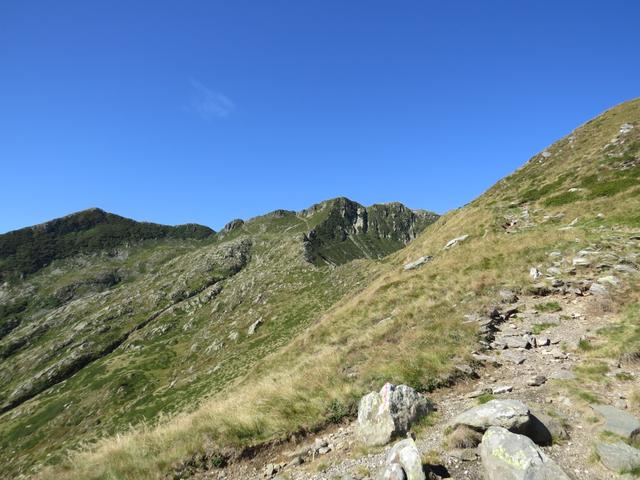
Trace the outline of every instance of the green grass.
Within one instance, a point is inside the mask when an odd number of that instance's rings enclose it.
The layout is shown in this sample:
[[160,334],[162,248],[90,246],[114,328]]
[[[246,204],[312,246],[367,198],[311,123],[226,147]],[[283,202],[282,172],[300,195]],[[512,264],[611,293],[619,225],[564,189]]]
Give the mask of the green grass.
[[545,322],[541,322],[543,323],[534,324],[532,327],[532,333],[536,335],[540,334],[541,333],[550,328],[557,326],[557,324],[553,323]]
[[609,367],[606,363],[602,362],[583,362],[583,363],[575,367],[574,370],[581,378],[585,378],[590,380],[599,382],[606,381],[605,375],[610,371]]
[[549,302],[539,303],[535,305],[535,308],[538,312],[543,313],[553,313],[561,311],[562,309],[559,303],[555,301],[551,301]]
[[490,401],[495,399],[494,395],[490,393],[482,393],[481,395],[476,398],[476,400],[479,405],[484,404]]
[[553,207],[562,206],[567,204],[572,203],[580,199],[581,195],[577,192],[571,192],[567,191],[560,194],[555,195],[548,198],[544,201],[544,207]]
[[586,339],[583,339],[579,340],[578,345],[577,344],[578,349],[584,352],[590,351],[594,349],[594,347],[591,342],[591,341]]

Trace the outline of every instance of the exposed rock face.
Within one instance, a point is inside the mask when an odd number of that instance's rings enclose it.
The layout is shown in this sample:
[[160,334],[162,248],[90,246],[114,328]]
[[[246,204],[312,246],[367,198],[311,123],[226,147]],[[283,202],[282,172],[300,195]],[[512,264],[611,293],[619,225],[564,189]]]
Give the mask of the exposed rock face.
[[530,420],[530,412],[528,406],[517,400],[491,400],[491,401],[468,410],[455,417],[452,423],[453,427],[464,425],[476,430],[484,431],[493,426],[501,427],[514,432],[521,432],[525,430]]
[[379,204],[368,207],[363,206],[346,198],[338,198],[312,206],[298,214],[304,217],[311,217],[324,210],[324,219],[304,236],[305,256],[308,261],[318,264],[341,264],[356,258],[379,258],[397,250],[412,240],[427,226],[437,220],[438,215],[430,212],[412,210],[399,203]]
[[388,383],[382,387],[380,392],[372,392],[364,396],[361,400],[358,411],[358,432],[361,439],[368,446],[383,445],[389,442],[394,436],[403,435],[408,431],[411,425],[430,411],[430,403],[413,389],[404,385],[395,386]]
[[532,440],[525,436],[512,433],[501,427],[490,427],[485,433],[479,448],[480,455],[486,478],[493,480],[569,480],[569,478],[555,462],[545,455],[539,447],[534,444]]
[[241,219],[234,219],[227,223],[223,228],[222,232],[230,232],[239,228],[243,226],[245,222]]

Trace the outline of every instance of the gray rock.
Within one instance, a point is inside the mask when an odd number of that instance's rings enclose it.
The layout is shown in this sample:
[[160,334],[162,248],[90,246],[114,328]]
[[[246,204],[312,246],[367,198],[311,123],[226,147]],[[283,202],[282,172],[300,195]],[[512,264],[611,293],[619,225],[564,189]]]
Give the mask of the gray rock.
[[318,438],[316,438],[314,442],[313,448],[316,452],[317,451],[328,446],[328,442],[324,439]]
[[464,364],[459,364],[454,367],[456,371],[465,376],[470,377],[476,377],[477,375],[476,373],[470,365]]
[[454,418],[451,424],[454,428],[460,425],[467,426],[475,430],[484,431],[492,426],[497,426],[505,428],[512,431],[524,431],[530,420],[530,412],[527,406],[518,400],[492,400],[488,402],[470,409],[460,414]]
[[535,284],[534,284],[529,287],[528,290],[532,295],[539,296],[546,296],[550,294],[551,292],[550,288],[544,283],[540,282]]
[[519,348],[526,349],[530,348],[531,345],[529,341],[526,337],[518,336],[506,336],[502,337],[497,341],[502,343],[506,348],[515,349]]
[[407,480],[426,480],[426,477],[424,473],[420,453],[413,439],[407,438],[395,444],[392,448],[387,456],[386,464],[389,465],[397,464],[401,466],[406,476]]
[[536,267],[532,267],[530,270],[530,276],[534,281],[540,279],[538,278],[542,277],[542,274]]
[[592,283],[589,289],[589,292],[594,295],[606,295],[608,292],[607,288],[603,285],[598,283]]
[[569,480],[569,478],[555,462],[545,455],[542,451],[532,440],[525,436],[512,433],[501,427],[490,427],[485,433],[479,449],[482,464],[487,478],[493,480]]
[[587,267],[591,265],[591,261],[589,259],[582,257],[574,257],[572,261],[572,265],[575,266],[580,266]]
[[510,386],[499,386],[492,388],[492,393],[495,394],[502,394],[510,392],[513,390],[513,386],[512,386],[508,385]]
[[412,262],[408,263],[404,265],[404,270],[406,271],[416,269],[432,260],[434,258],[431,256],[423,256]]
[[251,324],[248,330],[248,334],[251,335],[253,335],[256,331],[259,326],[263,323],[263,320],[260,318]]
[[634,125],[629,123],[626,123],[622,124],[619,130],[619,133],[623,135],[628,133],[632,131],[634,129]]
[[525,362],[525,357],[522,355],[513,351],[508,351],[503,353],[500,357],[502,360],[510,362],[514,364],[519,365]]
[[535,346],[538,347],[548,346],[551,344],[551,340],[547,337],[535,337]]
[[276,465],[272,464],[268,464],[265,468],[264,471],[264,475],[268,478],[272,477],[273,476],[277,473],[278,469]]
[[600,442],[596,443],[596,451],[602,464],[607,468],[618,473],[627,472],[635,469],[640,468],[640,450],[632,447],[620,441],[612,444]]
[[297,455],[289,462],[288,466],[293,467],[295,467],[303,464],[304,463],[304,459],[303,456]]
[[610,276],[605,276],[597,278],[597,283],[603,285],[618,286],[620,283],[619,279],[615,276],[609,275]]
[[559,275],[561,274],[561,270],[557,267],[550,267],[547,269],[547,273],[550,275]]
[[512,304],[518,301],[518,297],[513,291],[507,290],[500,290],[499,293],[501,300],[504,303]]
[[496,357],[482,354],[477,354],[475,353],[471,355],[473,359],[474,360],[478,362],[485,363],[489,363],[495,365],[500,365],[500,363]]
[[394,436],[404,435],[413,423],[428,413],[431,409],[430,403],[413,389],[405,385],[396,386],[388,383],[382,387],[381,392],[371,392],[362,398],[359,405],[357,426],[359,438],[366,444],[370,446],[387,444]]
[[404,471],[400,465],[395,463],[386,466],[382,472],[378,476],[378,480],[406,480],[407,478]]
[[464,235],[460,236],[450,240],[444,247],[444,249],[448,249],[454,247],[465,240],[470,236],[468,235]]
[[626,273],[635,273],[638,271],[633,266],[625,264],[618,264],[613,267],[615,271]]
[[635,417],[627,412],[608,405],[592,405],[591,408],[604,418],[605,422],[603,429],[627,439],[635,439],[640,437],[640,421]]
[[561,287],[563,286],[565,282],[563,280],[557,279],[552,279],[551,284],[552,287],[557,288]]
[[573,380],[575,379],[575,375],[571,371],[565,370],[559,370],[559,371],[552,373],[550,376],[551,379],[562,380]]
[[532,386],[540,386],[544,384],[546,382],[547,378],[543,375],[537,375],[527,380],[527,385]]

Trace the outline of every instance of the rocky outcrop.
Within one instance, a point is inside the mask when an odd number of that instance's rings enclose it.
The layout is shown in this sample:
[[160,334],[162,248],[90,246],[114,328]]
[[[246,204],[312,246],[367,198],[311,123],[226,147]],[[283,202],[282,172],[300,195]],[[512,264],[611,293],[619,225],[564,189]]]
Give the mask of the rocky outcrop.
[[227,233],[242,227],[243,226],[245,222],[241,219],[234,219],[229,222],[223,227],[222,231],[223,233]]
[[569,480],[569,478],[558,465],[545,454],[532,440],[525,436],[512,433],[505,428],[492,426],[484,434],[479,450],[482,464],[486,478],[494,480]]
[[371,392],[362,398],[359,405],[357,426],[359,436],[362,442],[370,446],[383,445],[389,442],[393,437],[403,435],[407,433],[411,425],[428,413],[431,409],[430,403],[421,395],[413,389],[405,385],[396,386],[387,382],[379,392]]
[[421,231],[438,218],[437,214],[420,210],[412,210],[399,203],[379,204],[367,207],[342,197],[315,205],[309,209],[303,211],[298,214],[312,221],[316,218],[321,218],[319,222],[303,236],[306,260],[316,264],[341,264],[357,258],[379,258],[399,249],[415,238]]

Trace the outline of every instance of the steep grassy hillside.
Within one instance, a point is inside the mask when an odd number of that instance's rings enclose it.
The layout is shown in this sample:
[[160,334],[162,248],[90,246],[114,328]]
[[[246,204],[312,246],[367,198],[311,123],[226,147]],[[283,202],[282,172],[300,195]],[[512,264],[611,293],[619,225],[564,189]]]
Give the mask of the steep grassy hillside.
[[138,222],[93,208],[32,227],[25,228],[0,235],[0,281],[31,274],[48,265],[54,260],[66,258],[81,253],[89,254],[144,240],[168,238],[173,239],[203,239],[215,234],[213,230],[200,225],[190,224],[173,227],[144,222]]
[[[524,294],[551,285],[533,285],[529,276],[530,267],[543,264],[554,250],[567,259],[586,247],[608,251],[640,235],[640,151],[640,99],[619,106],[590,121],[527,162],[521,169],[498,183],[472,203],[441,218],[406,248],[384,259],[380,265],[347,264],[333,270],[331,282],[343,281],[341,275],[352,275],[365,288],[343,290],[351,293],[283,342],[281,347],[243,371],[242,378],[220,394],[215,394],[190,415],[183,415],[114,439],[108,439],[58,468],[46,471],[41,478],[146,479],[161,478],[182,462],[201,454],[219,464],[230,446],[240,447],[287,436],[302,429],[313,429],[353,412],[358,397],[386,381],[406,383],[426,392],[450,382],[454,364],[467,360],[476,343],[475,326],[465,322],[464,315],[485,311],[499,301],[499,290],[506,287]],[[434,259],[418,269],[403,270],[404,263],[428,254]],[[450,248],[444,248],[451,239],[465,235],[469,237]],[[268,338],[273,334],[267,330],[268,320],[262,333]],[[637,262],[637,258],[628,258],[624,261]]]
[[[340,267],[317,267],[308,261],[305,240],[314,228],[322,230],[328,219],[341,218],[341,204],[365,208],[343,198],[318,205],[313,212],[278,211],[246,222],[234,221],[219,234],[201,235],[199,226],[192,238],[168,227],[141,224],[99,211],[84,212],[20,232],[32,239],[25,248],[46,245],[63,246],[66,253],[52,256],[50,264],[23,279],[13,276],[0,289],[0,461],[5,472],[27,472],[43,463],[59,463],[68,448],[125,430],[131,425],[156,421],[163,416],[195,409],[209,396],[225,391],[237,378],[264,365],[265,357],[288,343],[342,297],[356,292],[378,273],[378,264],[357,259],[380,256],[398,249],[429,223],[400,205],[389,206],[388,217],[397,212],[406,222],[373,232],[345,231],[345,235],[322,244],[329,250],[339,243],[356,243],[366,236],[370,249],[343,249],[342,261],[352,261]],[[0,237],[0,241],[15,240],[16,232]],[[150,231],[168,234],[144,237]],[[43,228],[48,234],[30,233]],[[387,244],[383,235],[395,239]]]

